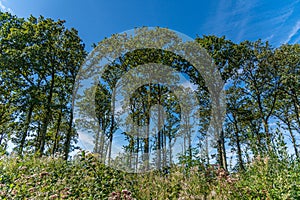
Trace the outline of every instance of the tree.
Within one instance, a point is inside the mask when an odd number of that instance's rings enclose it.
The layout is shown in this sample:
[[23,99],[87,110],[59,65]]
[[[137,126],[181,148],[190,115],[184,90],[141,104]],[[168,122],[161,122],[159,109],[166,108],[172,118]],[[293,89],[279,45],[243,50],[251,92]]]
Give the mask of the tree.
[[[21,19],[16,23],[16,17],[9,16],[13,19],[10,23],[5,21],[4,25],[1,29],[1,70],[5,72],[3,78],[6,84],[10,84],[8,88],[15,97],[13,101],[16,108],[16,115],[13,121],[18,124],[20,129],[15,129],[13,141],[16,145],[17,150],[21,155],[26,146],[30,147],[35,146],[35,151],[41,155],[45,152],[45,148],[50,148],[48,144],[52,143],[50,133],[56,134],[54,145],[57,150],[58,138],[61,123],[68,119],[69,130],[65,130],[65,137],[59,137],[65,140],[65,147],[64,151],[67,158],[71,143],[75,135],[73,125],[72,106],[71,102],[73,85],[76,77],[77,72],[86,54],[84,47],[75,29],[67,30],[64,26],[64,21],[61,20],[55,21],[41,17],[37,18],[31,16],[27,20]],[[58,118],[56,125],[56,132],[48,132],[52,125],[54,125],[55,117]],[[2,19],[8,19],[9,14],[3,14]],[[60,114],[56,115],[54,114],[64,112],[65,114]]]
[[[235,45],[231,40],[227,40],[223,37],[219,38],[215,36],[205,36],[202,38],[199,37],[195,40],[204,48],[205,48],[213,60],[218,69],[221,73],[222,78],[226,85],[230,80],[231,78],[238,69],[239,65],[238,61],[239,61],[238,53]],[[218,162],[223,169],[227,170],[226,148],[225,139],[225,133],[222,127],[218,132],[219,132],[216,139],[217,141]],[[214,93],[220,93],[220,91],[214,91]],[[219,105],[211,105],[214,106],[221,106]],[[219,96],[215,98],[220,98]]]
[[300,115],[299,110],[300,106],[299,101],[299,72],[300,60],[299,55],[300,51],[300,47],[299,43],[294,45],[283,45],[276,49],[274,53],[274,58],[276,66],[280,66],[279,71],[282,80],[279,89],[279,97],[276,103],[275,113],[274,114],[281,123],[281,128],[288,132],[291,142],[293,146],[296,158],[300,157],[295,133],[300,134]]

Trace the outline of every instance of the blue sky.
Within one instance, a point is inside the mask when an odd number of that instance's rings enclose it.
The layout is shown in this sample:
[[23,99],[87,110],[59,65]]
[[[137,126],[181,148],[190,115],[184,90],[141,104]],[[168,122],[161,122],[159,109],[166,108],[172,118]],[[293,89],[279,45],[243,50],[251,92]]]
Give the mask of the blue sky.
[[67,21],[67,27],[73,27],[77,29],[86,46],[87,51],[92,50],[91,44],[98,42],[114,33],[119,33],[135,27],[146,26],[155,26],[166,27],[183,33],[193,38],[204,35],[215,35],[220,36],[225,35],[227,39],[237,42],[245,40],[256,40],[258,39],[269,40],[274,47],[278,46],[283,43],[299,43],[300,39],[300,0],[260,0],[220,0],[204,1],[154,0],[129,0],[125,1],[121,0],[87,0],[83,1],[75,0],[11,0],[0,0],[0,9],[3,11],[9,11],[20,17],[28,17],[31,13],[35,16],[41,15],[55,19],[63,19]]

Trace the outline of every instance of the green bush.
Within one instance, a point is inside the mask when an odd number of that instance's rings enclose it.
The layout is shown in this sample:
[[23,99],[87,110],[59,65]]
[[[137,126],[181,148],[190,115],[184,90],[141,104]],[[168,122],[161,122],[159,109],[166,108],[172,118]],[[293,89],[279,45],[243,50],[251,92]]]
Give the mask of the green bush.
[[230,199],[299,199],[300,195],[300,170],[299,161],[288,158],[283,158],[276,156],[262,157],[256,157],[252,162],[248,164],[246,171],[238,173],[228,173],[222,169],[209,166],[205,168],[202,166],[194,165],[189,168],[178,166],[172,167],[167,173],[158,171],[154,171],[143,174],[127,174],[123,172],[112,169],[104,165],[98,160],[96,155],[83,151],[70,161],[66,161],[59,155],[52,157],[45,157],[39,158],[29,155],[23,157],[2,155],[0,158],[0,199],[116,199]]

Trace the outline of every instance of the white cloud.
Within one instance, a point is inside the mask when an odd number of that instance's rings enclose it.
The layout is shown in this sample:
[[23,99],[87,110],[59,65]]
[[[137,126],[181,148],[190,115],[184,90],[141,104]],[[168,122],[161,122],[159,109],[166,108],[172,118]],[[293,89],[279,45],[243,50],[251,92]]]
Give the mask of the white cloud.
[[217,35],[227,35],[230,33],[235,32],[235,39],[239,41],[244,37],[245,33],[247,33],[247,28],[249,24],[252,17],[251,13],[256,6],[257,2],[255,1],[241,1],[243,0],[233,1],[221,0],[216,7],[215,12],[212,17],[212,18],[207,24],[207,25],[211,32]]
[[215,11],[211,17],[211,20],[207,22],[206,27],[214,34],[218,36],[225,35],[230,37],[234,42],[238,42],[242,40],[253,40],[261,38],[265,41],[267,40],[272,42],[272,45],[279,45],[287,41],[295,43],[300,41],[300,25],[296,23],[291,25],[291,20],[298,15],[298,8],[300,0],[292,1],[288,4],[284,3],[274,11],[274,9],[268,9],[268,3],[260,1],[241,1],[243,0],[232,1],[220,0],[216,6]]
[[12,13],[12,9],[7,7],[2,3],[5,1],[1,0],[0,1],[0,10],[3,12],[7,12]]
[[275,28],[276,26],[278,27],[273,30],[275,41],[277,40],[278,45],[285,43],[288,43],[297,32],[296,27],[297,29],[297,23],[299,23],[299,20],[292,28],[287,38],[287,33],[284,31],[282,30],[288,30],[291,26],[289,22],[291,18],[293,18],[295,14],[299,14],[296,12],[296,13],[293,11],[297,10],[296,7],[297,5],[300,1],[298,0],[293,2],[284,8],[280,9],[282,10],[278,12],[277,11],[278,15],[277,17],[270,17],[270,19],[274,22],[269,22],[274,25]]
[[272,10],[266,13],[263,14],[266,14],[268,16],[268,20],[264,21],[264,23],[270,23],[274,25],[279,25],[281,26],[286,23],[286,22],[294,12],[294,8],[295,4],[294,3],[289,5],[288,6],[283,8],[279,10],[277,11],[279,12],[274,13],[274,11]]
[[271,40],[274,36],[274,34],[272,34],[264,39],[263,40],[263,41],[267,41]]
[[294,36],[299,32],[300,28],[300,21],[299,19],[293,27],[291,31],[290,32],[289,36],[288,37],[283,43],[289,43]]

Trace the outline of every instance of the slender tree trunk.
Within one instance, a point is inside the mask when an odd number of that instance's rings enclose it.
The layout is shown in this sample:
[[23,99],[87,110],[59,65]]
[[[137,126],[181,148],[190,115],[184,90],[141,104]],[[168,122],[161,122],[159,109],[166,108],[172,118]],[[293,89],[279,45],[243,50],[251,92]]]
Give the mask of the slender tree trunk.
[[237,123],[236,121],[232,122],[234,123],[235,131],[234,130],[236,142],[237,148],[238,160],[239,164],[239,168],[244,171],[245,170],[242,157],[242,152],[240,142],[240,138],[238,133],[239,129],[238,128]]
[[188,147],[189,155],[189,159],[192,160],[192,151],[191,136],[190,123],[189,116],[187,116],[187,124],[188,138]]
[[[97,149],[99,154],[100,154],[100,161],[104,163],[105,163],[106,158],[105,149],[105,139],[106,123],[106,117],[104,116],[103,115],[101,123],[100,121],[99,124],[99,128],[98,137],[101,137],[99,138],[96,137],[96,143],[95,145],[99,146],[95,149]],[[99,144],[97,141],[100,139]]]
[[167,151],[166,153],[167,148],[166,137],[167,139],[165,127],[163,127],[163,167],[166,167],[167,165]]
[[36,143],[35,141],[35,153],[38,153],[39,151],[41,140],[40,141],[41,129],[41,122],[40,121],[36,122],[38,123],[37,130],[37,135],[35,139]]
[[[158,105],[158,126],[157,141],[157,165],[158,169],[161,169],[161,152],[162,140],[161,125],[161,113],[160,108]],[[158,104],[159,105],[160,105],[160,98]]]
[[100,134],[100,139],[99,150],[101,161],[102,162],[104,163],[106,158],[106,155],[104,151],[105,143],[105,132],[103,131],[106,131],[102,129],[101,133]]
[[43,121],[42,127],[41,130],[41,136],[40,141],[41,141],[39,150],[40,156],[42,156],[45,148],[46,139],[46,135],[49,122],[51,114],[51,105],[53,93],[55,80],[55,73],[54,69],[52,69],[51,80],[50,90],[49,93],[46,104],[45,117]]
[[[147,117],[146,115],[146,138],[144,138],[144,158],[145,170],[148,171],[149,169],[149,141],[150,125],[150,112]],[[151,109],[148,109],[148,113],[149,111]]]
[[134,147],[134,142],[135,144],[133,136],[129,136],[130,138],[129,146],[130,156],[129,161],[129,165],[131,169],[134,169],[133,162]]
[[184,135],[183,140],[183,155],[186,156],[186,148],[187,138],[187,134],[185,130],[184,133],[183,137]]
[[296,141],[294,134],[290,131],[290,134],[292,141],[295,153],[296,158],[298,159],[299,158],[299,154],[297,146]]
[[169,136],[169,142],[168,140],[169,148],[169,166],[173,165],[172,164],[172,140],[171,135],[171,131],[170,129]]
[[[108,154],[108,165],[110,165],[111,159],[111,151],[112,147],[113,135],[113,128],[111,128],[109,135],[109,139]],[[114,125],[114,123],[112,123],[111,127],[115,126]],[[114,117],[112,117],[112,120],[114,120]]]
[[218,141],[218,145],[219,157],[219,161],[222,168],[227,171],[227,160],[226,156],[225,141],[224,132],[222,128],[220,135],[220,137]]
[[294,89],[295,88],[290,88],[290,90],[292,93],[292,98],[291,98],[292,100],[295,112],[295,116],[296,116],[298,127],[300,127],[300,116],[298,106],[299,104],[298,97]]
[[100,136],[100,131],[101,133],[100,128],[100,124],[97,128],[97,130],[95,134],[94,149],[93,148],[94,153],[100,153],[99,147],[100,149],[99,145],[100,141],[99,142]]
[[135,171],[137,174],[138,170],[139,158],[139,150],[140,144],[139,135],[139,131],[141,130],[137,129],[137,138],[136,149],[135,154],[136,152],[136,156],[135,159],[136,157],[135,164]]
[[235,131],[235,135],[237,148],[238,159],[239,163],[239,168],[244,171],[245,170],[242,157],[242,153],[241,148],[239,135],[237,131]]
[[299,159],[299,154],[297,146],[296,141],[295,135],[293,134],[292,129],[290,123],[291,122],[287,122],[288,129],[290,134],[293,146],[295,153],[296,158]]
[[111,159],[112,142],[113,140],[113,134],[115,127],[115,121],[114,117],[115,107],[115,100],[116,90],[113,90],[112,97],[112,102],[111,117],[111,124],[109,138],[109,144],[108,159],[108,165],[110,165]]
[[61,123],[62,119],[62,110],[61,108],[57,122],[56,132],[55,134],[54,143],[52,151],[52,155],[53,155],[57,152],[58,142],[59,142],[58,139],[60,128]]
[[205,151],[207,163],[207,167],[208,166],[210,165],[209,150],[208,138],[209,137],[205,136]]
[[66,160],[68,159],[69,151],[70,153],[71,141],[73,133],[73,107],[71,107],[70,112],[70,116],[68,124],[68,130],[66,135],[66,139],[64,145],[64,159]]
[[149,142],[150,134],[150,118],[151,98],[151,85],[149,82],[148,87],[147,98],[146,113],[148,113],[148,115],[146,117],[146,138],[144,140],[144,149],[146,165],[146,170],[147,172],[150,168],[150,160],[149,162],[150,156],[150,140]]
[[20,143],[19,151],[19,155],[22,155],[24,146],[25,146],[26,136],[27,138],[30,123],[31,121],[32,113],[34,108],[34,104],[30,104],[30,106],[27,114],[25,123],[24,127],[24,131],[21,137],[22,137]]
[[271,142],[271,136],[269,131],[269,127],[268,120],[263,119],[263,124],[266,136],[266,139],[268,151],[270,153],[272,151]]

